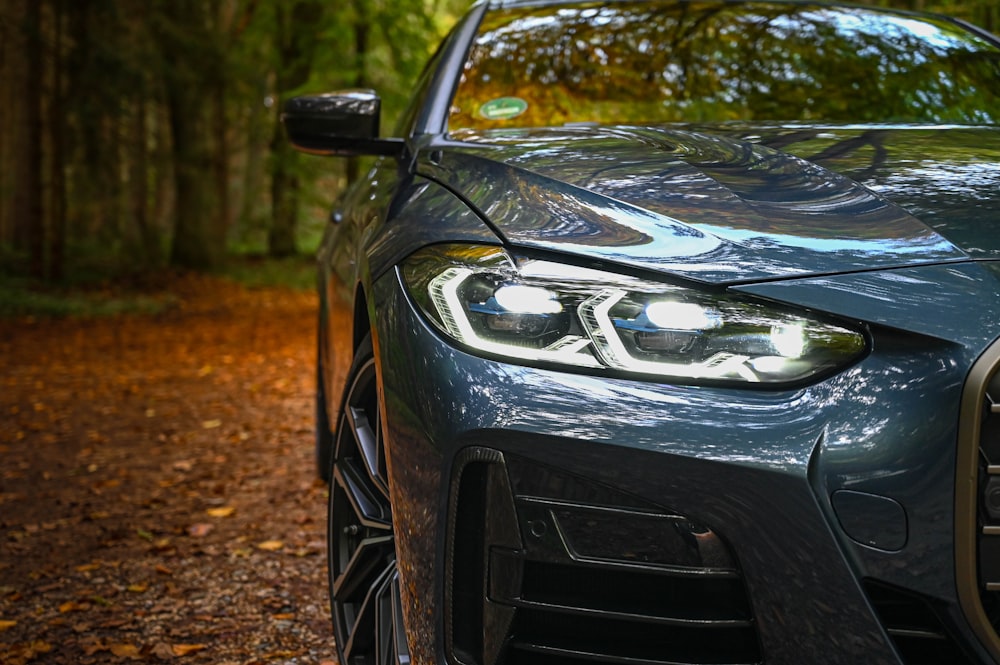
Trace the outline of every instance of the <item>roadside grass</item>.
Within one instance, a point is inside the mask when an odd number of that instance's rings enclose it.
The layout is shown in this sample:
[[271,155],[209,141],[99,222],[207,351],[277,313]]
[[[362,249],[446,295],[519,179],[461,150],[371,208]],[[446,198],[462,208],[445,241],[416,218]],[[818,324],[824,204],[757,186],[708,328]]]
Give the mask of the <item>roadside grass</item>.
[[51,286],[33,280],[21,279],[6,279],[0,285],[0,318],[43,317],[101,317],[132,313],[153,314],[170,307],[175,300],[168,293],[150,294],[107,286],[95,287]]
[[314,255],[296,255],[283,258],[273,258],[252,254],[231,256],[226,263],[216,274],[232,280],[251,288],[270,287],[283,287],[298,290],[314,290],[316,285],[316,264]]
[[[180,298],[171,290],[184,273],[169,269],[156,269],[150,271],[113,276],[90,273],[74,275],[62,283],[52,284],[37,280],[0,274],[0,319],[81,317],[85,318],[114,316],[124,314],[157,314],[176,306]],[[230,256],[224,265],[210,274],[252,289],[274,287],[302,291],[315,289],[315,261],[312,256],[298,255],[280,259],[248,255]]]

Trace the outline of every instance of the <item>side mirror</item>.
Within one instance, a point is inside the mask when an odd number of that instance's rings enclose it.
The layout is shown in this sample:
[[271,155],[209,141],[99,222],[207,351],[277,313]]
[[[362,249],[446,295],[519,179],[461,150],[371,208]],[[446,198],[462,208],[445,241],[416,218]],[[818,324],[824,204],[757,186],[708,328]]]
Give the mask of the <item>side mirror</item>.
[[401,139],[379,139],[380,99],[372,90],[356,89],[338,91],[324,94],[294,97],[285,102],[281,118],[290,141],[297,149],[314,154],[343,156],[376,155],[402,156],[405,144]]

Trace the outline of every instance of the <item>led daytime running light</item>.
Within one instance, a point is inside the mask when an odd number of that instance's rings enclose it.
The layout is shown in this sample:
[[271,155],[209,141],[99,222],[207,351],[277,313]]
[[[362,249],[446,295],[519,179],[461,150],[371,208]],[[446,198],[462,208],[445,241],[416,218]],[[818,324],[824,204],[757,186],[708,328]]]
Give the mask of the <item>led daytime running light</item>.
[[600,367],[600,363],[584,350],[591,342],[585,338],[573,335],[566,335],[544,349],[537,349],[501,343],[486,339],[478,335],[469,319],[458,293],[460,288],[476,271],[466,268],[452,267],[447,269],[428,283],[428,291],[432,301],[438,311],[447,332],[460,341],[482,351],[529,360],[557,362],[590,367]]

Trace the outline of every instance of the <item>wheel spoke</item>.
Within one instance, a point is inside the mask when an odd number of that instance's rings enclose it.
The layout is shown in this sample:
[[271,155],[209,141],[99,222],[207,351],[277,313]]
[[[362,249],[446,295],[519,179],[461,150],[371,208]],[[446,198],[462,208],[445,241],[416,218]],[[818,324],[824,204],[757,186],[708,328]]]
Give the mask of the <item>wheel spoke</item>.
[[395,646],[394,634],[395,626],[392,614],[392,588],[397,579],[397,575],[394,562],[387,571],[375,593],[374,603],[376,610],[375,634],[376,638],[376,652],[379,657],[378,663],[387,665],[393,662]]
[[368,658],[373,655],[380,655],[380,607],[382,599],[386,594],[384,590],[395,569],[395,562],[391,561],[372,581],[358,607],[355,619],[348,631],[347,643],[343,647],[345,657],[349,663],[360,656],[365,658],[365,662],[380,663],[385,661],[369,661]]
[[[371,414],[362,408],[352,407],[348,411],[348,417],[351,423],[351,428],[354,433],[358,452],[363,460],[370,479],[372,483],[384,497],[388,498],[388,488],[383,475],[381,458],[383,457],[379,432],[378,412]],[[373,416],[375,422],[370,421]]]
[[398,569],[393,576],[392,592],[393,648],[392,661],[396,665],[409,665],[410,658],[403,617],[403,612]]
[[337,600],[350,601],[356,598],[359,591],[364,592],[372,583],[387,554],[393,552],[393,539],[392,535],[373,538],[365,538],[359,542],[340,572],[334,581],[334,595]]
[[366,476],[353,465],[350,460],[346,460],[342,463],[338,463],[334,473],[334,481],[337,487],[341,488],[360,524],[366,527],[390,530],[391,526],[390,510],[386,499],[370,487]]

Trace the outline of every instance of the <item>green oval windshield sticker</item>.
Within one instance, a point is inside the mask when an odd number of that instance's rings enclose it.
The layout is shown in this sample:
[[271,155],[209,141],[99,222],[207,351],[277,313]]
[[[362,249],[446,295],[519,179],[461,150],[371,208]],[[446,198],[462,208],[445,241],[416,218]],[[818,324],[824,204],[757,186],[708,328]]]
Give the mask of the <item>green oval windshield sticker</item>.
[[485,103],[480,107],[479,112],[481,116],[489,120],[503,120],[513,118],[519,116],[527,110],[528,106],[527,102],[521,98],[513,97],[502,97]]

